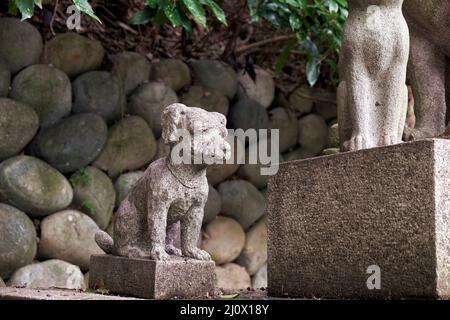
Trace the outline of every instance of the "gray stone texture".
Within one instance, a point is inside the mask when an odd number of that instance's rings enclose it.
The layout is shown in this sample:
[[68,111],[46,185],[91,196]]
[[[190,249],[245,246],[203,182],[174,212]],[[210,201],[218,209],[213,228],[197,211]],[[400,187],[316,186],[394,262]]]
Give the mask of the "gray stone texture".
[[78,211],[72,210],[64,210],[51,215],[43,219],[41,223],[41,234],[38,251],[38,257],[41,259],[60,259],[74,264],[80,267],[84,271],[89,270],[89,266],[90,256],[96,254],[102,254],[103,252],[97,245],[94,239],[96,232],[100,230],[94,221],[88,216]]
[[[426,140],[416,142],[281,164],[279,173],[269,180],[268,254],[269,294],[276,296],[351,298],[417,298],[448,297],[450,293],[450,257],[448,253],[450,228],[450,174],[448,164],[450,160],[450,142],[446,140]],[[366,283],[370,275],[365,272],[370,265],[378,265],[381,270],[381,290],[368,290]]]
[[202,108],[210,112],[217,112],[221,113],[226,116],[227,116],[229,109],[229,102],[227,97],[222,93],[216,90],[207,89],[201,86],[196,85],[190,87],[189,90],[182,94],[181,99],[182,103],[192,107],[197,107]]
[[105,53],[104,49],[99,41],[90,39],[73,32],[69,32],[67,33],[59,34],[46,43],[41,59],[42,62],[46,64],[50,64],[66,73],[71,79],[83,73],[99,69],[102,64]]
[[37,249],[37,238],[34,224],[26,214],[15,208],[6,204],[0,203],[0,233],[1,237],[0,246],[0,277],[6,279],[17,269],[32,262],[35,257]]
[[145,120],[137,116],[129,116],[121,120],[112,126],[109,130],[108,138],[104,148],[93,164],[96,167],[107,172],[110,177],[115,177],[124,172],[138,169],[149,163],[154,157],[157,151],[157,146],[156,141],[152,132]]
[[175,92],[169,87],[162,83],[156,82],[151,82],[149,83],[145,83],[141,85],[133,92],[129,98],[128,107],[128,111],[132,114],[142,117],[150,127],[157,138],[159,138],[162,130],[161,123],[161,117],[164,109],[169,105],[178,102],[178,98]]
[[410,29],[411,44],[407,78],[412,87],[415,103],[416,124],[414,129],[406,129],[404,135],[405,139],[419,139],[438,136],[444,131],[446,124],[446,112],[450,105],[450,81],[447,82],[447,108],[446,107],[446,88],[445,69],[450,75],[450,37],[449,30],[450,2],[446,0],[425,1],[421,0],[409,0],[404,3],[404,13]]
[[195,60],[190,63],[194,80],[194,84],[198,84],[206,88],[216,90],[226,95],[230,100],[234,97],[237,91],[238,84],[237,75],[231,66],[220,61],[212,60]]
[[109,292],[151,299],[190,298],[203,298],[212,297],[214,293],[214,262],[210,261],[202,261],[190,259],[176,258],[164,261],[160,261],[141,259],[132,259],[107,255],[91,256],[91,268],[89,274],[89,287],[94,289],[99,288],[106,288]]
[[[152,63],[151,68],[151,78],[153,81],[162,82],[173,90],[178,91],[191,83],[191,73],[189,68],[187,64],[182,61],[178,59],[162,59],[162,60]],[[189,106],[191,104],[185,103]]]
[[61,260],[52,259],[43,262],[31,264],[18,269],[11,277],[8,282],[8,286],[32,288],[48,288],[81,289],[85,289],[84,282],[83,273],[81,272],[79,267]]
[[216,276],[216,287],[223,290],[235,292],[237,290],[243,290],[251,287],[251,279],[247,272],[246,272],[245,268],[235,263],[228,263],[221,266],[216,266],[215,272]]
[[401,142],[405,123],[408,99],[408,93],[406,83],[406,74],[409,52],[409,30],[402,13],[403,0],[379,0],[375,6],[373,1],[365,0],[349,0],[349,13],[344,30],[343,40],[339,64],[341,82],[339,86],[337,95],[341,142],[341,147],[343,151],[355,150],[395,144]]
[[11,82],[11,72],[5,62],[0,59],[0,97],[4,97],[8,96],[10,86]]
[[240,224],[233,219],[227,217],[219,216],[203,228],[202,235],[202,248],[209,253],[216,264],[219,265],[234,261],[240,254],[244,246],[246,238],[245,233]]
[[43,161],[36,158],[24,155],[13,157],[0,163],[0,200],[13,206],[25,212],[32,217],[42,217],[65,208],[71,203],[73,196],[73,192],[70,184],[62,174],[52,167]]
[[126,97],[123,84],[119,77],[108,72],[104,71],[92,71],[79,76],[73,83],[73,113],[94,113],[99,115],[109,124],[123,117],[125,113],[126,103]]
[[17,154],[29,143],[36,133],[39,127],[39,118],[36,112],[32,108],[25,104],[6,98],[0,98],[0,107],[1,111],[0,116],[0,160],[8,158]]
[[43,47],[42,37],[37,29],[29,23],[25,21],[20,21],[20,19],[3,17],[0,20],[0,57],[7,65],[12,74],[16,73],[23,68],[33,64],[37,63],[41,55]]
[[149,60],[144,56],[136,52],[126,51],[128,52],[122,52],[111,56],[110,58],[113,64],[112,73],[118,77],[122,82],[126,95],[130,94],[130,93],[142,83],[148,81],[150,76],[151,64]]
[[268,108],[272,103],[274,99],[275,93],[275,83],[273,79],[271,74],[267,71],[259,67],[255,68],[256,79],[254,80],[250,77],[249,73],[244,70],[238,71],[238,93],[240,97],[245,96],[256,101],[260,104],[265,108]]
[[110,178],[102,171],[94,167],[91,166],[75,173],[70,179],[73,189],[74,196],[72,204],[79,210],[92,218],[101,229],[106,229],[111,219],[116,199],[116,192],[113,184]]
[[114,185],[116,192],[116,201],[115,206],[118,207],[122,201],[123,201],[134,186],[139,179],[143,177],[144,173],[144,171],[132,171],[134,172],[129,172],[121,175],[117,178]]
[[209,189],[208,196],[205,206],[204,211],[203,224],[207,224],[214,220],[218,214],[219,214],[221,209],[222,203],[221,197],[218,191],[211,185],[209,185]]
[[29,105],[36,111],[39,116],[41,126],[47,126],[53,124],[70,113],[72,108],[72,91],[70,79],[65,73],[55,67],[41,64],[42,65],[33,65],[25,69],[15,76],[11,86],[11,90],[10,94],[11,98]]
[[73,172],[89,164],[95,160],[102,150],[106,143],[108,135],[108,129],[106,123],[99,115],[91,113],[85,113],[81,114],[74,114],[51,126],[41,129],[29,148],[30,153],[44,160],[63,173]]
[[247,271],[250,275],[254,275],[267,261],[267,220],[265,216],[254,224],[247,232],[245,238],[245,243],[242,251],[236,261],[239,264],[245,267]]

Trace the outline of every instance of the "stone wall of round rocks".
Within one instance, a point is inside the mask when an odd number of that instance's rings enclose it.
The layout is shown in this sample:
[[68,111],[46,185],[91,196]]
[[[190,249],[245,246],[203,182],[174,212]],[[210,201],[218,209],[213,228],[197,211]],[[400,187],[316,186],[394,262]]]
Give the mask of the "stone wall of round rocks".
[[[335,95],[302,86],[286,97],[279,93],[269,72],[256,68],[256,82],[246,74],[218,61],[200,60],[185,62],[174,59],[151,61],[141,54],[130,52],[108,55],[100,43],[74,33],[59,34],[44,44],[40,34],[31,24],[10,18],[0,18],[0,134],[0,282],[11,286],[85,288],[90,255],[103,253],[94,241],[94,233],[100,229],[113,233],[114,210],[150,163],[169,152],[161,140],[160,115],[165,106],[177,101],[227,115],[229,128],[280,128],[280,151],[284,160],[301,159],[327,153],[337,152],[339,143],[337,136]],[[265,287],[267,282],[267,238],[265,190],[268,178],[259,174],[260,165],[213,165],[207,171],[210,188],[200,246],[210,253],[217,265],[217,286],[228,290]]]

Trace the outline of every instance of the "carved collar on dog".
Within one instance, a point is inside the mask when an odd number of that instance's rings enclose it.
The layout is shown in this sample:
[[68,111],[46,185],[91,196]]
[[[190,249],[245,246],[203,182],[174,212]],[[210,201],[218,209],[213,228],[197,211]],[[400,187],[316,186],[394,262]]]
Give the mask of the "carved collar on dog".
[[165,161],[167,167],[174,177],[184,186],[191,189],[195,189],[203,185],[201,180],[205,179],[206,175],[206,165],[196,165],[182,164],[178,165],[174,164],[170,161],[170,156],[168,156]]

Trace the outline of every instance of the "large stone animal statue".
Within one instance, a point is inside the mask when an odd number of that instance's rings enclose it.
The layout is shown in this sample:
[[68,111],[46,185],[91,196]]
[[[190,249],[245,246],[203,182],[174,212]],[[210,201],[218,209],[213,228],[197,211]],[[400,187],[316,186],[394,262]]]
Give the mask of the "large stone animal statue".
[[349,15],[345,26],[343,43],[339,65],[341,81],[338,90],[338,111],[340,134],[343,151],[351,151],[394,144],[401,142],[405,121],[408,102],[408,90],[406,84],[406,75],[409,52],[409,36],[408,27],[402,13],[403,0],[349,0]]

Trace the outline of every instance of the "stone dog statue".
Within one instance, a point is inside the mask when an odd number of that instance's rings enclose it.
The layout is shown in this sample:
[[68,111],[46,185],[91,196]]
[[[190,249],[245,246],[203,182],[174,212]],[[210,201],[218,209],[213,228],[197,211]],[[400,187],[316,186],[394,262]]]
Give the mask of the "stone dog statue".
[[351,151],[394,144],[401,142],[406,116],[408,100],[408,90],[406,84],[406,76],[409,51],[409,33],[407,24],[402,13],[403,0],[348,0],[349,14],[346,22],[339,66],[341,81],[337,92],[339,125],[343,151]]
[[443,133],[450,115],[448,111],[450,104],[450,0],[409,0],[405,2],[403,10],[410,29],[411,39],[411,52],[409,60],[407,79],[412,88],[415,104],[416,125],[414,129],[406,128],[404,135],[405,140],[413,140],[436,137]]
[[[206,177],[206,164],[202,162],[182,163],[175,162],[171,152],[168,156],[151,163],[144,175],[135,185],[126,198],[120,205],[116,217],[114,227],[114,240],[106,233],[102,231],[95,235],[96,242],[106,253],[131,258],[141,258],[157,260],[166,260],[172,255],[183,256],[201,260],[211,260],[210,255],[197,247],[204,211],[209,189]],[[176,103],[165,108],[162,117],[162,137],[165,143],[171,146],[171,151],[181,140],[179,132],[186,129],[194,140],[194,132],[201,132],[201,138],[199,144],[191,143],[191,155],[203,158],[210,157],[223,161],[230,156],[230,146],[227,141],[226,118],[221,114]],[[181,225],[181,250],[175,247],[173,243],[175,233],[178,228],[178,221]]]

